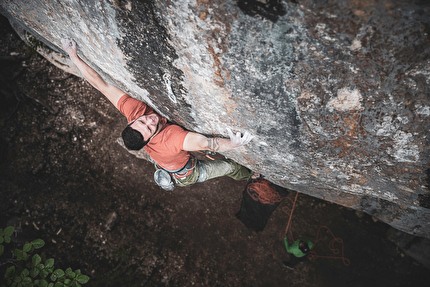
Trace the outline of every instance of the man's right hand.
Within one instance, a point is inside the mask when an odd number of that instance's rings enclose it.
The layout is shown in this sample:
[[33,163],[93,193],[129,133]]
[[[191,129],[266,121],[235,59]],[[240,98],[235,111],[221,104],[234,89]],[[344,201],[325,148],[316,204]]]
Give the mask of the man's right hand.
[[76,56],[77,54],[77,50],[76,43],[74,40],[68,39],[62,39],[61,42],[63,50],[71,57]]
[[62,39],[61,42],[63,50],[69,54],[71,60],[77,67],[83,76],[92,86],[98,90],[116,107],[119,100],[125,93],[125,92],[114,86],[106,82],[96,71],[80,58],[77,54],[77,46],[75,41],[71,39]]

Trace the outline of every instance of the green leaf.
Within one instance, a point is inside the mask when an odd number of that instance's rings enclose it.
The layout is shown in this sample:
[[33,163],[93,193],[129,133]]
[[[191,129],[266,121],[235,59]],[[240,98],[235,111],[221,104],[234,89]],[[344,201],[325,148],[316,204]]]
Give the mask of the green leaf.
[[55,270],[53,274],[54,274],[58,277],[56,278],[60,278],[64,277],[65,273],[62,269],[59,269]]
[[38,239],[34,240],[31,242],[32,246],[36,249],[38,249],[42,248],[45,244],[45,242],[41,239]]
[[14,276],[15,272],[15,266],[10,266],[6,269],[4,277],[7,278],[12,278]]
[[55,274],[51,274],[50,278],[52,282],[53,281],[56,281],[57,280],[57,276]]
[[46,270],[46,271],[50,273],[52,273],[54,271],[54,267],[50,267],[49,269],[48,267],[44,269]]
[[2,256],[4,252],[4,246],[2,245],[0,245],[0,256]]
[[73,270],[69,267],[70,268],[67,268],[65,272],[66,272],[67,277],[73,279],[76,277],[76,273],[72,271]]
[[21,277],[24,277],[22,278],[29,276],[30,273],[28,269],[26,268],[22,270],[21,273]]
[[0,236],[0,244],[3,244],[5,240],[3,236]]
[[39,269],[33,268],[30,272],[30,276],[33,278],[35,278],[39,275],[40,271]]
[[40,274],[41,278],[47,278],[50,273],[50,272],[47,271],[43,269],[43,270],[40,271]]
[[36,266],[40,264],[42,260],[42,259],[39,254],[34,254],[32,258],[32,266]]
[[65,287],[66,286],[70,286],[70,285],[72,281],[71,279],[65,279],[64,282]]
[[88,282],[90,278],[89,277],[89,276],[81,274],[76,277],[76,278],[79,283],[84,284]]
[[47,287],[53,287],[54,285],[54,283],[50,282],[52,283],[49,283]]
[[60,282],[56,282],[54,285],[54,287],[64,287],[64,284]]
[[42,279],[41,281],[40,279],[39,287],[47,287],[48,285],[48,281],[44,279]]
[[17,283],[22,282],[22,278],[18,276],[15,276],[14,281],[15,282],[19,282]]
[[4,231],[4,235],[5,239],[7,237],[11,237],[14,231],[14,227],[13,226],[9,226],[5,228]]
[[20,261],[24,260],[24,253],[23,251],[19,249],[15,249],[13,252],[14,255],[18,261]]
[[50,258],[46,260],[45,263],[46,267],[49,268],[53,267],[54,265],[55,260],[52,258]]
[[29,252],[31,251],[33,246],[32,245],[31,243],[25,243],[23,249],[24,252]]
[[27,285],[27,284],[32,282],[32,279],[29,277],[24,277],[23,279],[23,283]]

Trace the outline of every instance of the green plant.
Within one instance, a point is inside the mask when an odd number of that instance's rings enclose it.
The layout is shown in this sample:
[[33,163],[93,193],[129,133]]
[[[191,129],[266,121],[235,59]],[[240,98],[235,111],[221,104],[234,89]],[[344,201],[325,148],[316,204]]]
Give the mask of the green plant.
[[[46,243],[41,239],[37,239],[26,243],[20,248],[13,249],[11,253],[13,257],[1,265],[9,264],[5,272],[4,277],[7,287],[30,287],[34,286],[43,287],[63,287],[67,286],[74,287],[79,287],[89,281],[89,277],[81,273],[79,269],[73,271],[70,267],[65,270],[54,267],[54,258],[44,259],[37,253],[33,254],[34,251],[43,247]],[[14,229],[11,225],[4,229],[0,229],[0,257],[5,253],[5,244],[10,244]]]

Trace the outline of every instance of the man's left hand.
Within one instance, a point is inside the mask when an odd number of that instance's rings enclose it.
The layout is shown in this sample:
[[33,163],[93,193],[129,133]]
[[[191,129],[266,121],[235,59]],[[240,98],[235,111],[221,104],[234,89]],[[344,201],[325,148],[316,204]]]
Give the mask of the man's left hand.
[[246,130],[242,137],[241,132],[238,132],[235,134],[232,132],[230,128],[227,128],[227,132],[230,139],[231,143],[234,147],[239,147],[247,144],[255,137],[248,132]]

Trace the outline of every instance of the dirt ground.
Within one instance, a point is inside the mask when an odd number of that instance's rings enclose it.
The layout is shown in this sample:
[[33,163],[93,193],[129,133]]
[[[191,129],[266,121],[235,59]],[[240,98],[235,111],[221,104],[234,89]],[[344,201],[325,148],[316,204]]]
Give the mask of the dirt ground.
[[[264,231],[258,233],[248,230],[235,216],[240,206],[244,183],[224,178],[168,192],[159,189],[152,180],[154,169],[152,165],[131,155],[116,142],[126,120],[96,91],[83,81],[54,67],[21,42],[13,32],[4,18],[0,18],[1,105],[0,110],[0,227],[15,225],[18,231],[15,241],[21,242],[38,237],[47,241],[42,254],[56,259],[57,266],[79,268],[92,279],[87,286],[426,286],[430,280],[430,271],[406,255],[387,238],[388,226],[364,214],[299,194],[291,225],[292,237],[306,236],[320,239],[314,254],[338,258],[317,258],[300,264],[293,270],[287,268],[281,263],[289,258],[282,243],[294,196],[294,192],[275,210]],[[338,254],[328,248],[334,238]]]

